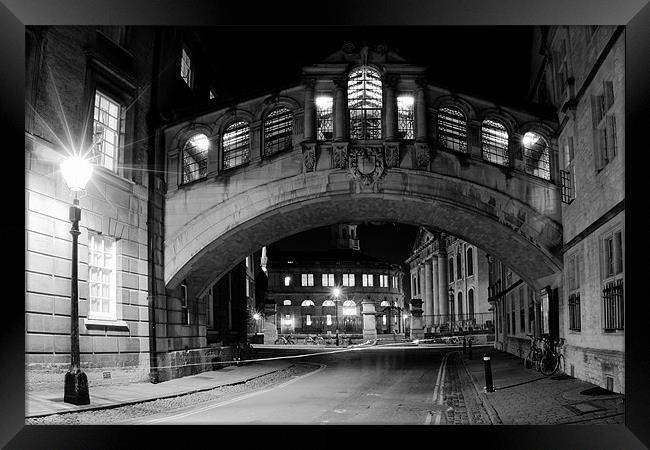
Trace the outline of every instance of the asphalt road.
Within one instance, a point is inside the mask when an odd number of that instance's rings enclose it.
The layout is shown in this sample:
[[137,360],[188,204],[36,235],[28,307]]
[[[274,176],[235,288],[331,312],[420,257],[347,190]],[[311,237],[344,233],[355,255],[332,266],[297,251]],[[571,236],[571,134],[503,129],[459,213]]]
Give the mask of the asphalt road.
[[[443,414],[441,385],[444,378],[445,354],[452,349],[446,349],[406,346],[384,346],[360,349],[332,354],[320,354],[294,360],[299,364],[310,364],[316,369],[296,377],[279,385],[224,401],[203,404],[166,414],[149,417],[140,423],[149,424],[418,424],[439,423]],[[309,350],[294,349],[273,349],[273,355],[284,354],[303,354]],[[262,350],[260,356],[271,356],[270,350]]]

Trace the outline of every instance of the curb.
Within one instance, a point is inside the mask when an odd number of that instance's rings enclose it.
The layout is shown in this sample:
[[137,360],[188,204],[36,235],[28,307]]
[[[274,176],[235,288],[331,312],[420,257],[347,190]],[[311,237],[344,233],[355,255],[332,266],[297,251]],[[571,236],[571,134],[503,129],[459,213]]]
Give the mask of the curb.
[[488,415],[492,425],[503,425],[503,423],[495,408],[493,406],[489,401],[487,395],[483,391],[482,387],[479,386],[477,382],[473,376],[470,372],[465,360],[466,359],[461,356],[460,360],[467,376],[473,385],[478,398],[481,404]]
[[291,368],[296,364],[292,364],[284,368],[278,369],[238,381],[205,388],[194,389],[194,390],[178,393],[169,394],[157,397],[147,397],[137,400],[131,400],[120,403],[109,404],[105,405],[86,406],[73,410],[25,415],[25,419],[34,418],[38,418],[50,416],[99,410],[110,409],[158,400],[184,396],[196,393],[203,392],[223,387],[232,386],[246,383],[255,379]]

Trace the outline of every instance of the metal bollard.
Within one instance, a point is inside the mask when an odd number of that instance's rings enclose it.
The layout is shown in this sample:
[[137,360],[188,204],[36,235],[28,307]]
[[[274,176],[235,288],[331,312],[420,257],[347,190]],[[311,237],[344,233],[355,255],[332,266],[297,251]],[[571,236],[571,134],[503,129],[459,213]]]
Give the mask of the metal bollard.
[[469,342],[468,351],[468,357],[471,361],[472,357],[472,341],[470,338]]
[[466,354],[466,339],[467,338],[463,337],[463,354]]
[[493,384],[491,368],[491,359],[488,353],[485,353],[483,356],[485,372],[485,376],[486,384],[485,388],[486,392],[494,392],[494,388]]

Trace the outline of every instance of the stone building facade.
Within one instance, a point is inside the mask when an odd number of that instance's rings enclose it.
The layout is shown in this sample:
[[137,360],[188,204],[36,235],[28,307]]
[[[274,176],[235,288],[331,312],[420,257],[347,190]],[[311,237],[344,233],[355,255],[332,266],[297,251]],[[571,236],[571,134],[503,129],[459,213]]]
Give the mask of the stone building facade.
[[493,319],[488,300],[488,274],[487,259],[484,251],[458,238],[439,232],[420,228],[413,245],[412,254],[405,262],[410,265],[410,278],[412,297],[422,300],[422,321],[425,333],[455,332],[481,330],[491,331],[493,327]]
[[386,334],[405,334],[405,315],[404,292],[402,287],[403,271],[399,265],[387,263],[362,253],[359,249],[359,237],[356,233],[356,225],[349,224],[332,225],[332,250],[325,252],[269,252],[268,269],[267,312],[264,331],[266,343],[274,343],[278,335],[335,335],[337,330],[348,337],[370,339]]

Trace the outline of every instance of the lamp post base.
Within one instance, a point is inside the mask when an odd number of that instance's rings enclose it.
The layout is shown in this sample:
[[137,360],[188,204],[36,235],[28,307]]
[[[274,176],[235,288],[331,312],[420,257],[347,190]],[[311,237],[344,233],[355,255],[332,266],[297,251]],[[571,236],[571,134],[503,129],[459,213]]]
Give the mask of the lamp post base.
[[88,385],[87,377],[86,374],[79,370],[75,372],[68,371],[65,376],[64,402],[76,405],[86,405],[90,404]]

